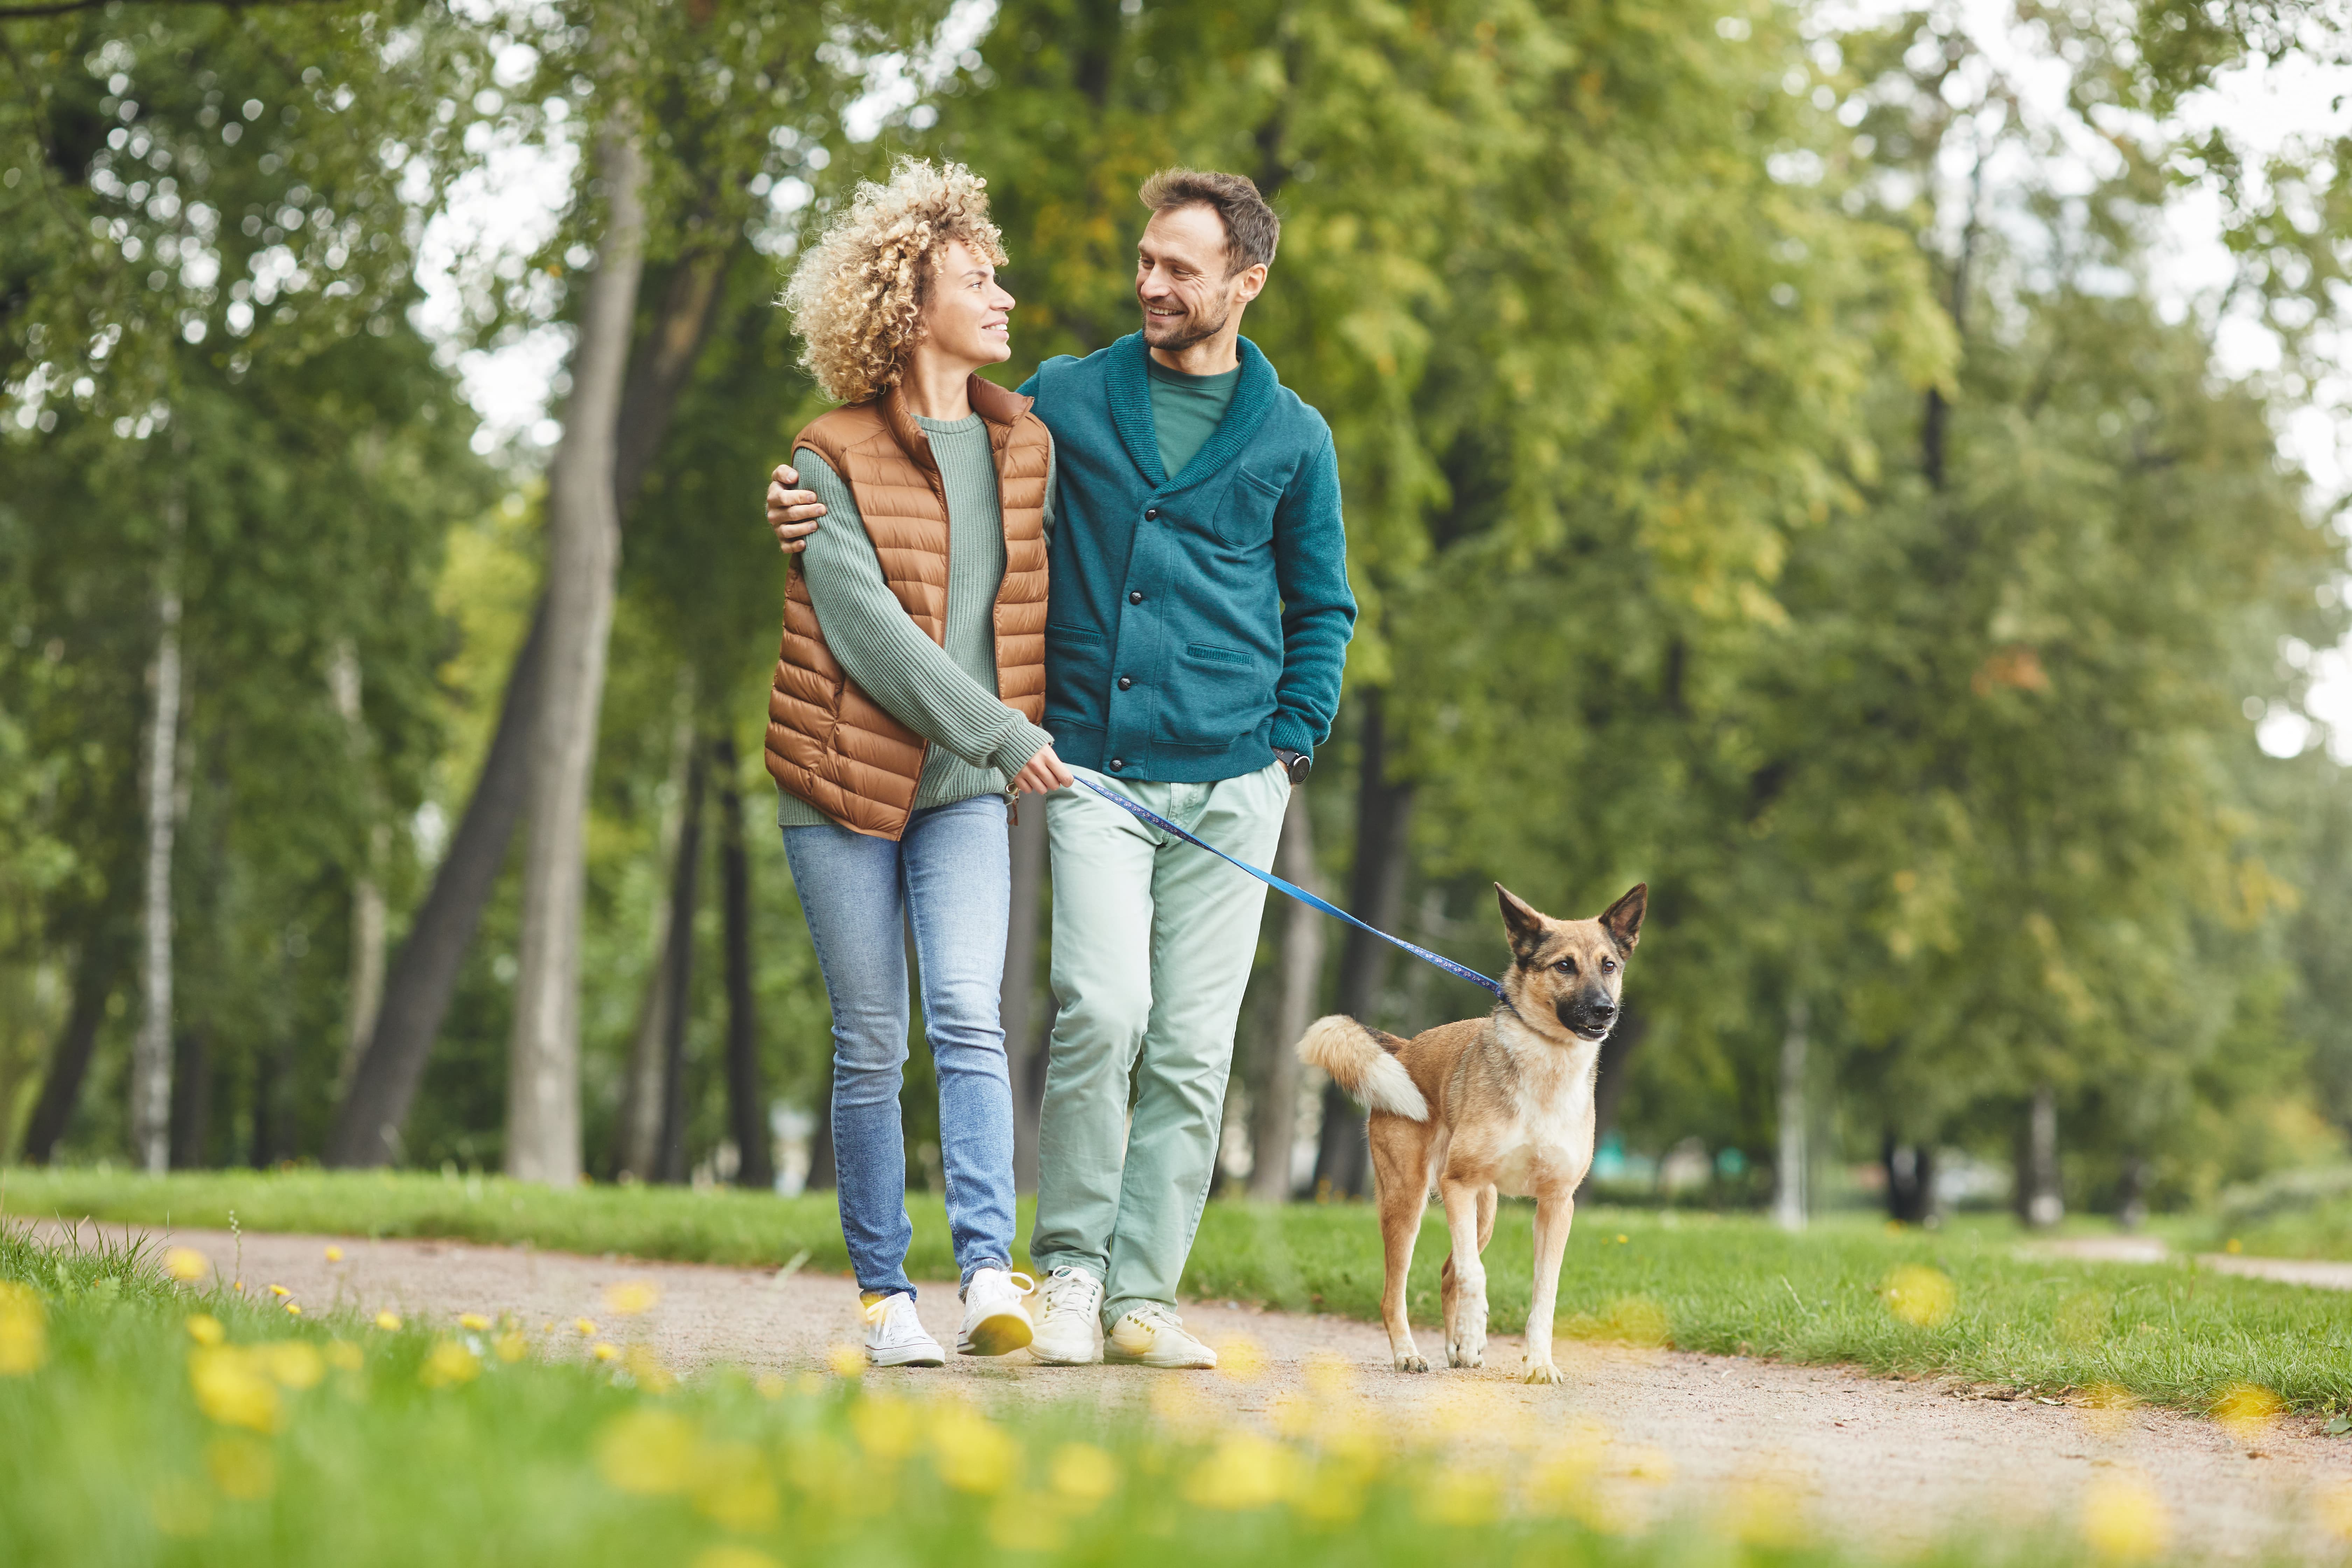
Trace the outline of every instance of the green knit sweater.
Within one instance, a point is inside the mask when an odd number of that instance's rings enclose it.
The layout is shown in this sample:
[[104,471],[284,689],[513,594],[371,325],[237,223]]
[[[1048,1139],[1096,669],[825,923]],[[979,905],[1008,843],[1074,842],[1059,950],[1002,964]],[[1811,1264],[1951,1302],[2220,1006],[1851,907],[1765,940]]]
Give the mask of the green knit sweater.
[[[829,651],[852,679],[886,710],[932,742],[912,804],[917,810],[1007,790],[1011,777],[1053,738],[998,700],[992,609],[1006,564],[998,481],[985,421],[975,415],[950,423],[918,417],[940,468],[950,519],[947,612],[943,647],[926,637],[890,592],[849,487],[812,448],[801,447],[792,457],[802,481],[827,508],[822,526],[810,536],[803,562],[810,596]],[[793,795],[780,792],[778,821],[784,827],[823,825],[832,819]]]

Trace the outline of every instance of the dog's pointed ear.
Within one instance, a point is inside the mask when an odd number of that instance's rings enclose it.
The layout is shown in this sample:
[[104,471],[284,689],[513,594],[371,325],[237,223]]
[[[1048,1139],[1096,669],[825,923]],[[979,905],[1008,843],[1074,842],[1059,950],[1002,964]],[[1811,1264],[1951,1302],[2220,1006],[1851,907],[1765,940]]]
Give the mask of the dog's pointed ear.
[[1622,949],[1630,954],[1636,945],[1646,909],[1646,883],[1636,885],[1600,917],[1601,922]]
[[1525,958],[1540,947],[1547,934],[1548,923],[1544,916],[1497,882],[1495,886],[1511,948],[1516,957]]

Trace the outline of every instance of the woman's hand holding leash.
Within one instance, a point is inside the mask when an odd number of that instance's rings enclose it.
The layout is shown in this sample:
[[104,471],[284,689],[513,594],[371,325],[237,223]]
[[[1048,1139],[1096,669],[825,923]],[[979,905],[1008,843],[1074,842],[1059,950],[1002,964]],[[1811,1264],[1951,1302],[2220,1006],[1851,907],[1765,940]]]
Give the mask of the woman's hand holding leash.
[[796,553],[806,550],[806,536],[815,531],[827,510],[813,492],[796,488],[799,483],[796,468],[786,463],[774,468],[766,495],[767,520],[777,538],[782,552]]
[[1049,745],[1040,749],[1013,779],[1015,793],[1045,795],[1071,784],[1075,776]]

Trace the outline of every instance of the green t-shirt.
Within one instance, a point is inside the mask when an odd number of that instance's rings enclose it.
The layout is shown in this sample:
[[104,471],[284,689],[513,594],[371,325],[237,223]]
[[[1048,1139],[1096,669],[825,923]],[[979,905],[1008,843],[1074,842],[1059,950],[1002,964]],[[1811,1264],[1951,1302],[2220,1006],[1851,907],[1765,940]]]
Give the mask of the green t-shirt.
[[1219,426],[1239,384],[1241,368],[1211,376],[1196,376],[1171,370],[1147,354],[1151,406],[1158,446],[1165,474],[1170,479],[1178,476]]

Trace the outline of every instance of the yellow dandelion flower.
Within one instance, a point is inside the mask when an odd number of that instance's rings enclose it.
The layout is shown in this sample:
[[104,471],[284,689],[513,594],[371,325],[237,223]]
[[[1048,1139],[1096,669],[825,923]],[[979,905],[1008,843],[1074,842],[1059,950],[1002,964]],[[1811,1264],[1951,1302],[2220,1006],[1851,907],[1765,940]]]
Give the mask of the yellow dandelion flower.
[[691,1568],[780,1568],[776,1559],[756,1550],[733,1543],[719,1543],[706,1548],[693,1559]]
[[2234,1438],[2250,1445],[2263,1436],[2284,1409],[2284,1403],[2277,1394],[2262,1385],[2242,1383],[2227,1388],[2211,1412]]
[[302,1309],[298,1302],[289,1301],[284,1305],[284,1310],[288,1315],[299,1317],[302,1314]]
[[1941,1326],[1951,1317],[1957,1302],[1957,1287],[1948,1276],[1937,1269],[1922,1265],[1905,1265],[1891,1272],[1879,1293],[1889,1312],[1901,1321],[1915,1327],[1932,1329]]
[[330,1342],[323,1352],[325,1360],[331,1366],[344,1372],[356,1373],[362,1369],[364,1358],[361,1346],[349,1342],[338,1340]]
[[397,1314],[388,1310],[382,1310],[374,1316],[373,1324],[380,1330],[387,1331],[397,1331],[403,1327],[403,1321]]
[[777,1489],[758,1450],[746,1443],[704,1445],[697,1458],[692,1500],[696,1510],[726,1529],[746,1532],[766,1530],[775,1523],[781,1512]]
[[592,1319],[583,1316],[574,1319],[572,1326],[582,1338],[590,1338],[597,1333],[597,1325]]
[[278,1385],[260,1361],[247,1349],[225,1344],[195,1347],[189,1353],[189,1373],[192,1391],[201,1411],[214,1422],[265,1433],[276,1431],[283,1421],[283,1406]]
[[187,1247],[173,1247],[167,1251],[163,1261],[165,1271],[174,1279],[184,1283],[192,1283],[201,1279],[210,1271],[209,1259],[202,1253]]
[[2320,1489],[2315,1499],[2315,1509],[2319,1523],[2338,1540],[2352,1540],[2352,1481],[2337,1481]]
[[1218,1346],[1217,1373],[1237,1382],[1252,1384],[1264,1374],[1268,1361],[1262,1349],[1252,1340],[1244,1336],[1236,1336]]
[[530,1347],[528,1339],[521,1331],[510,1330],[499,1337],[493,1343],[493,1348],[502,1363],[511,1364],[520,1362],[528,1355]]
[[2128,1426],[2130,1415],[2137,1402],[2128,1390],[2111,1383],[2099,1383],[2085,1390],[2084,1420],[2096,1436],[2111,1438],[2120,1435]]
[[1615,1243],[1621,1245],[1629,1244],[1629,1237],[1623,1233],[1619,1233],[1614,1237]]
[[339,1247],[330,1245],[324,1250],[324,1258],[330,1263],[339,1263],[342,1261],[344,1257],[342,1249]]
[[469,1312],[459,1315],[458,1323],[461,1328],[470,1331],[484,1331],[491,1328],[490,1321],[481,1314]]
[[267,1288],[273,1296],[282,1299],[289,1297],[291,1293],[288,1288],[273,1283]]
[[1075,1442],[1063,1445],[1054,1452],[1048,1467],[1048,1482],[1055,1496],[1082,1508],[1091,1508],[1108,1499],[1117,1489],[1120,1479],[1117,1461],[1108,1452],[1088,1443]]
[[649,1279],[633,1279],[607,1286],[602,1294],[607,1310],[618,1316],[628,1317],[641,1315],[657,1304],[662,1295],[658,1285]]
[[1013,1479],[1021,1459],[1018,1446],[1009,1435],[975,1410],[957,1404],[940,1407],[933,1419],[931,1436],[936,1468],[942,1480],[955,1489],[983,1495],[1001,1491]]
[[209,1314],[198,1313],[185,1320],[184,1327],[190,1338],[200,1345],[219,1345],[226,1339],[226,1331],[217,1319]]
[[771,1401],[781,1399],[792,1387],[791,1382],[780,1373],[772,1372],[761,1373],[754,1381],[753,1389],[761,1398]]
[[465,1345],[453,1341],[443,1340],[436,1343],[420,1369],[420,1380],[428,1389],[461,1385],[478,1377],[481,1368],[479,1358]]
[[260,1500],[272,1495],[276,1482],[275,1458],[268,1445],[249,1437],[225,1436],[211,1440],[205,1450],[206,1467],[216,1487],[225,1496],[238,1500]]
[[1416,1500],[1416,1510],[1423,1520],[1457,1528],[1475,1528],[1490,1522],[1497,1514],[1500,1500],[1499,1479],[1492,1471],[1450,1465],[1432,1477]]
[[1324,1400],[1336,1399],[1352,1392],[1356,1378],[1355,1369],[1347,1360],[1332,1352],[1318,1351],[1308,1355],[1304,1367],[1305,1381],[1311,1394]]
[[676,1386],[677,1380],[650,1348],[642,1344],[632,1344],[622,1353],[623,1363],[632,1378],[641,1389],[653,1394],[666,1394]]
[[2161,1555],[2169,1545],[2172,1531],[2168,1511],[2163,1500],[2146,1480],[2129,1472],[2113,1472],[2095,1478],[2084,1492],[2081,1523],[2082,1537],[2099,1559],[2110,1563],[2136,1563]]
[[598,1362],[609,1362],[617,1359],[620,1353],[618,1347],[608,1342],[600,1342],[594,1343],[591,1348],[592,1356]]
[[599,1429],[593,1447],[597,1470],[609,1484],[625,1492],[650,1497],[685,1492],[698,1479],[700,1444],[693,1426],[683,1417],[664,1409],[639,1408],[614,1417]]
[[232,1290],[242,1295],[246,1290],[245,1283],[241,1279],[232,1282]]
[[827,1366],[837,1377],[860,1378],[867,1366],[866,1352],[860,1344],[842,1342],[828,1347],[825,1355]]
[[317,1386],[325,1375],[325,1359],[316,1346],[306,1341],[282,1341],[253,1348],[257,1365],[283,1388],[305,1390]]
[[47,1351],[46,1309],[40,1297],[26,1286],[12,1282],[0,1282],[0,1376],[23,1375],[37,1371],[47,1362]]
[[1296,1460],[1292,1451],[1254,1433],[1239,1432],[1228,1435],[1189,1475],[1181,1491],[1184,1499],[1197,1506],[1223,1510],[1249,1510],[1272,1505],[1289,1494]]
[[2225,1243],[2224,1251],[2231,1255],[2239,1255],[2243,1251],[2241,1240],[2235,1237],[2231,1237]]
[[900,1459],[914,1450],[920,1439],[920,1423],[915,1408],[905,1401],[887,1394],[871,1394],[856,1402],[848,1412],[849,1425],[862,1449],[875,1458],[887,1460]]

